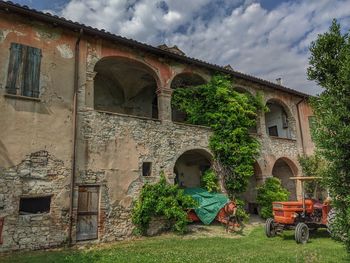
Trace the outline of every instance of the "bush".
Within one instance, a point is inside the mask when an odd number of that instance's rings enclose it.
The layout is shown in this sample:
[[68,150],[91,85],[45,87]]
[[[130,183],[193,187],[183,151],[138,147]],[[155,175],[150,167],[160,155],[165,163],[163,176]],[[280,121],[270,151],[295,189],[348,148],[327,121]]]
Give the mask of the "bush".
[[214,171],[211,169],[210,169],[206,171],[205,172],[201,178],[201,187],[205,189],[209,192],[218,192],[220,189],[218,182],[218,178]]
[[187,224],[188,222],[186,210],[197,207],[195,200],[191,196],[185,195],[183,190],[176,185],[171,185],[167,183],[163,173],[159,182],[155,184],[145,184],[141,191],[139,198],[134,205],[132,213],[132,221],[136,226],[136,233],[145,234],[149,226],[149,223],[152,217],[163,216],[170,221],[173,230],[182,233],[186,231]]
[[272,209],[272,202],[277,201],[287,201],[289,197],[290,193],[286,189],[282,187],[281,182],[278,178],[272,177],[266,179],[265,183],[261,186],[257,188],[257,202],[260,207],[260,214],[262,218],[266,219],[273,216]]
[[240,221],[245,223],[248,222],[249,218],[249,214],[245,211],[244,206],[244,201],[239,199],[236,199],[234,200],[237,206],[236,217],[237,215],[237,217]]

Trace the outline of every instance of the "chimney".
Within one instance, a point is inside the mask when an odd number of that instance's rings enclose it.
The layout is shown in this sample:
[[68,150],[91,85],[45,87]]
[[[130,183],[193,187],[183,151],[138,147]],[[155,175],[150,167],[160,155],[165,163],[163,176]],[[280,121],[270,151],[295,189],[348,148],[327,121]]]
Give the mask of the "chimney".
[[280,77],[278,78],[276,78],[276,82],[278,85],[282,85],[282,78]]

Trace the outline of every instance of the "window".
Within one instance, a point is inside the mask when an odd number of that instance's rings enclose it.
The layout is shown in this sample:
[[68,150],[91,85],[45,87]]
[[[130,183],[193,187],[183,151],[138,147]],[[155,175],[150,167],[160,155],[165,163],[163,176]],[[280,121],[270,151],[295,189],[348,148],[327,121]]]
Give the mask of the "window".
[[151,164],[153,163],[149,162],[144,162],[142,165],[142,175],[145,176],[151,176]]
[[30,214],[50,213],[51,196],[43,196],[41,197],[24,197],[20,198],[20,203],[19,212],[21,215]]
[[278,131],[277,126],[272,126],[268,128],[269,134],[270,136],[274,136],[278,137]]
[[20,95],[24,96],[35,97],[39,97],[39,83],[40,73],[41,53],[41,49],[31,47],[16,43],[11,43],[10,54],[8,69],[7,81],[6,88],[8,94]]

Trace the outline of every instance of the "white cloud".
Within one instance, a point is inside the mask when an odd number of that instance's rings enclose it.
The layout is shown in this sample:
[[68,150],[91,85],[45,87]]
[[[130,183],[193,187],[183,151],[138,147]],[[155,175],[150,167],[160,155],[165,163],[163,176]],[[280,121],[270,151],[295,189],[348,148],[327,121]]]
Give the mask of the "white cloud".
[[170,45],[177,45],[185,51],[187,55],[222,65],[230,64],[237,70],[273,81],[278,77],[282,77],[284,84],[291,88],[310,93],[317,91],[316,84],[306,81],[306,72],[308,57],[307,49],[311,41],[315,39],[319,33],[326,31],[333,17],[340,20],[345,28],[350,29],[350,3],[346,0],[290,1],[283,3],[272,10],[266,10],[255,0],[222,0],[218,1],[202,0],[162,0],[71,0],[61,12],[62,16],[96,27],[105,29],[111,32],[155,45],[165,42]]

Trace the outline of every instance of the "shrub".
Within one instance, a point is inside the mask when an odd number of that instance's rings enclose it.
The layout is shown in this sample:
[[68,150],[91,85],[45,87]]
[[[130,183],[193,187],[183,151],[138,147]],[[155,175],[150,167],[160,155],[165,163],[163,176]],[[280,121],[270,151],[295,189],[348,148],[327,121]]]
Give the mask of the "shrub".
[[201,178],[201,187],[206,189],[209,192],[218,192],[220,189],[218,182],[218,178],[215,172],[211,169],[210,169],[206,171],[205,172]]
[[249,218],[249,214],[245,211],[244,206],[244,201],[239,199],[235,199],[235,204],[236,202],[237,208],[236,215],[237,217],[240,221],[245,223],[248,222]]
[[186,231],[187,224],[188,222],[186,210],[196,207],[197,205],[195,201],[191,196],[185,195],[183,190],[176,185],[171,185],[167,183],[163,173],[159,182],[155,184],[145,184],[141,191],[139,198],[134,205],[132,213],[132,221],[136,226],[136,233],[145,234],[149,226],[149,223],[152,217],[163,216],[170,221],[173,230],[182,233]]
[[290,193],[286,189],[282,187],[281,182],[278,178],[272,177],[268,178],[267,178],[263,185],[257,188],[257,202],[260,207],[260,214],[262,218],[266,219],[273,216],[272,209],[272,202],[277,201],[287,201],[289,197]]

